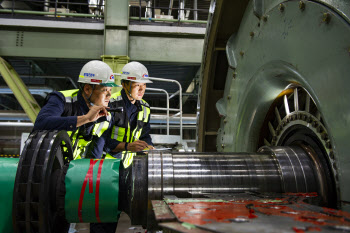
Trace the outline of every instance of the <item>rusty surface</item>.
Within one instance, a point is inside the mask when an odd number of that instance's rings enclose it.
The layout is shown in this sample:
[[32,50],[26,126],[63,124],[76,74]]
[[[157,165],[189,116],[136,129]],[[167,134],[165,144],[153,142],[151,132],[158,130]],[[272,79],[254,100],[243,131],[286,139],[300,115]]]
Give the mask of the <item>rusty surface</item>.
[[164,201],[158,200],[152,200],[152,204],[155,215],[156,220],[159,221],[175,221],[176,219],[176,218],[167,205]]
[[[350,213],[344,211],[307,204],[304,200],[317,197],[316,193],[287,193],[280,197],[274,198],[247,198],[243,199],[231,198],[231,200],[209,199],[184,199],[178,198],[175,200],[165,200],[179,221],[195,225],[208,230],[215,230],[215,232],[234,232],[239,229],[245,229],[240,232],[248,232],[252,229],[260,228],[264,231],[277,232],[282,229],[286,229],[286,232],[316,232],[320,231],[327,232],[336,232],[339,230],[350,230]],[[280,225],[280,229],[276,229],[269,231],[268,226],[275,226]]]

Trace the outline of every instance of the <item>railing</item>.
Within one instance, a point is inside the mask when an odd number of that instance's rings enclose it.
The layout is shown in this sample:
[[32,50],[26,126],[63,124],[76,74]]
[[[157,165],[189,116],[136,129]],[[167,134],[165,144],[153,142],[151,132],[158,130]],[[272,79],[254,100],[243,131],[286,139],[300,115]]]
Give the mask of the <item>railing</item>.
[[[90,0],[89,3],[70,2],[69,0],[65,1],[60,1],[56,0],[52,1],[48,0],[44,0],[40,1],[36,0],[11,0],[11,7],[8,7],[8,9],[0,9],[0,13],[8,13],[13,15],[16,14],[41,15],[47,16],[60,17],[64,16],[75,17],[79,17],[94,18],[99,19],[104,18],[104,0],[98,0],[99,2],[98,4],[96,0]],[[18,6],[18,3],[31,3],[33,8],[42,8],[42,11],[36,10],[16,10],[16,3]],[[73,12],[78,9],[73,9],[73,6],[78,7],[86,7],[86,12],[82,13]],[[64,10],[66,12],[60,12]]]
[[[146,1],[146,6],[143,6],[142,3],[143,1],[139,0],[139,5],[130,5],[130,8],[138,8],[138,15],[134,15],[130,13],[131,17],[129,18],[133,20],[146,21],[159,21],[168,22],[199,23],[205,24],[208,22],[205,20],[198,20],[198,12],[203,12],[208,13],[210,9],[197,9],[197,0],[194,0],[194,4],[193,8],[185,8],[185,0],[178,0],[178,7],[173,7],[174,0],[169,0],[169,7],[153,6],[151,0]],[[193,13],[193,19],[188,19],[190,11],[194,12]],[[161,14],[160,13],[161,10],[169,11],[167,15]],[[173,10],[177,11],[177,17],[172,14]],[[143,9],[145,9],[145,16],[142,15]],[[156,14],[156,11],[159,11],[159,14]],[[187,14],[184,12],[187,11]]]
[[[167,122],[167,136],[169,136],[170,129],[170,125],[169,122],[170,118],[174,118],[178,116],[179,116],[180,120],[180,141],[182,141],[183,137],[183,128],[182,107],[182,89],[181,84],[176,80],[159,78],[151,77],[149,79],[154,81],[169,82],[177,84],[179,88],[180,89],[169,97],[169,95],[167,91],[162,89],[152,88],[147,88],[147,91],[153,91],[164,92],[166,95],[166,100],[167,98],[166,104],[167,108],[157,107],[151,107],[152,110],[156,110],[165,111],[167,112],[166,118]],[[179,108],[170,108],[169,105],[169,100],[178,95],[179,95]],[[171,116],[170,117],[170,112],[175,112],[175,114]]]
[[[13,18],[15,14],[37,15],[57,17],[81,17],[90,18],[98,20],[102,20],[104,17],[105,0],[89,0],[88,3],[71,2],[68,0],[64,1],[52,0],[44,0],[40,1],[36,0],[12,0],[10,6],[7,6],[6,9],[0,9],[0,13],[11,14]],[[197,9],[197,0],[194,1],[194,8],[184,8],[184,0],[178,0],[179,7],[173,7],[174,0],[169,0],[170,2],[169,7],[154,6],[150,5],[152,1],[139,0],[139,5],[130,5],[130,20],[146,21],[153,22],[159,21],[166,22],[190,23],[207,24],[207,20],[198,20],[198,12],[203,12],[208,13],[209,9]],[[36,10],[16,9],[19,3],[27,3],[34,8],[43,10]],[[156,14],[156,12],[161,10],[168,11],[167,15]],[[138,14],[132,14],[132,8],[138,8]],[[188,19],[189,12],[193,11],[193,19]],[[86,8],[84,9],[79,9],[80,12],[75,12],[78,8]],[[144,9],[145,15],[141,15]],[[146,2],[146,6],[141,5]],[[177,15],[172,12],[177,11]],[[186,17],[185,11],[188,13]]]

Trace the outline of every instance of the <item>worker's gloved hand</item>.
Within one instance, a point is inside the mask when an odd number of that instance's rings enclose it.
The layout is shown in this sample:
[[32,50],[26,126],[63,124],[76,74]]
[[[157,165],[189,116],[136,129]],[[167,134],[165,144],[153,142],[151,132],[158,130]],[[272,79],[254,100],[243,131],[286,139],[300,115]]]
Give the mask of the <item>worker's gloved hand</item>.
[[106,107],[102,106],[99,106],[95,105],[91,107],[89,111],[86,115],[87,118],[89,122],[91,122],[95,121],[101,117],[106,116],[108,116],[109,113],[107,112]]
[[148,147],[148,145],[145,141],[139,140],[136,141],[131,143],[130,142],[127,146],[127,150],[132,152],[136,152],[141,151]]

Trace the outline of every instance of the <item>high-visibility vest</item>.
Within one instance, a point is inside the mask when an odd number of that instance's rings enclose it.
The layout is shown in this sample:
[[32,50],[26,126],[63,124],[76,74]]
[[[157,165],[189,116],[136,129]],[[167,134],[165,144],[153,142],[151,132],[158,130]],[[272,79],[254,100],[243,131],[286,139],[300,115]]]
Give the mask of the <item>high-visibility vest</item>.
[[[142,133],[144,127],[148,121],[150,114],[150,107],[148,103],[144,100],[140,100],[140,110],[137,116],[137,123],[135,128],[131,133],[130,124],[127,115],[126,110],[121,113],[115,113],[114,117],[115,121],[115,125],[113,126],[111,134],[111,138],[121,142],[131,143],[139,139]],[[125,110],[125,105],[121,95],[121,91],[118,92],[111,95],[110,104],[112,108],[120,107],[122,106]],[[125,169],[132,164],[133,158],[137,153],[127,151],[123,151],[122,154],[122,158],[123,164]]]
[[[87,150],[87,146],[91,143],[91,140],[86,140],[83,136],[82,127],[80,127],[74,131],[67,131],[72,143],[73,148],[73,160],[78,159],[85,158]],[[78,114],[79,106],[77,96],[79,89],[73,89],[75,90],[59,91],[64,95],[65,99],[65,103],[64,110],[62,116],[77,116]],[[109,121],[103,121],[95,124],[90,135],[92,140],[92,136],[96,136],[100,137],[103,133],[103,132],[107,130],[109,126]]]

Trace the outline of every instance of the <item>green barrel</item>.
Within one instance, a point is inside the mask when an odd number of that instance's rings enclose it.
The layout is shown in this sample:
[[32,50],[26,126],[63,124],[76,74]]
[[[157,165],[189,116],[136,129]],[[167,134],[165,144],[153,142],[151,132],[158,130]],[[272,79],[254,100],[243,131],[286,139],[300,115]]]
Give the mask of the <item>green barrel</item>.
[[12,205],[14,184],[16,175],[19,158],[0,158],[0,185],[1,189],[0,196],[1,205],[0,212],[0,232],[13,233],[12,218]]
[[119,173],[120,159],[105,160],[89,159],[78,159],[70,162],[65,181],[66,192],[65,199],[65,210],[66,218],[70,223],[89,222],[116,222],[120,213],[118,209],[119,183]]

